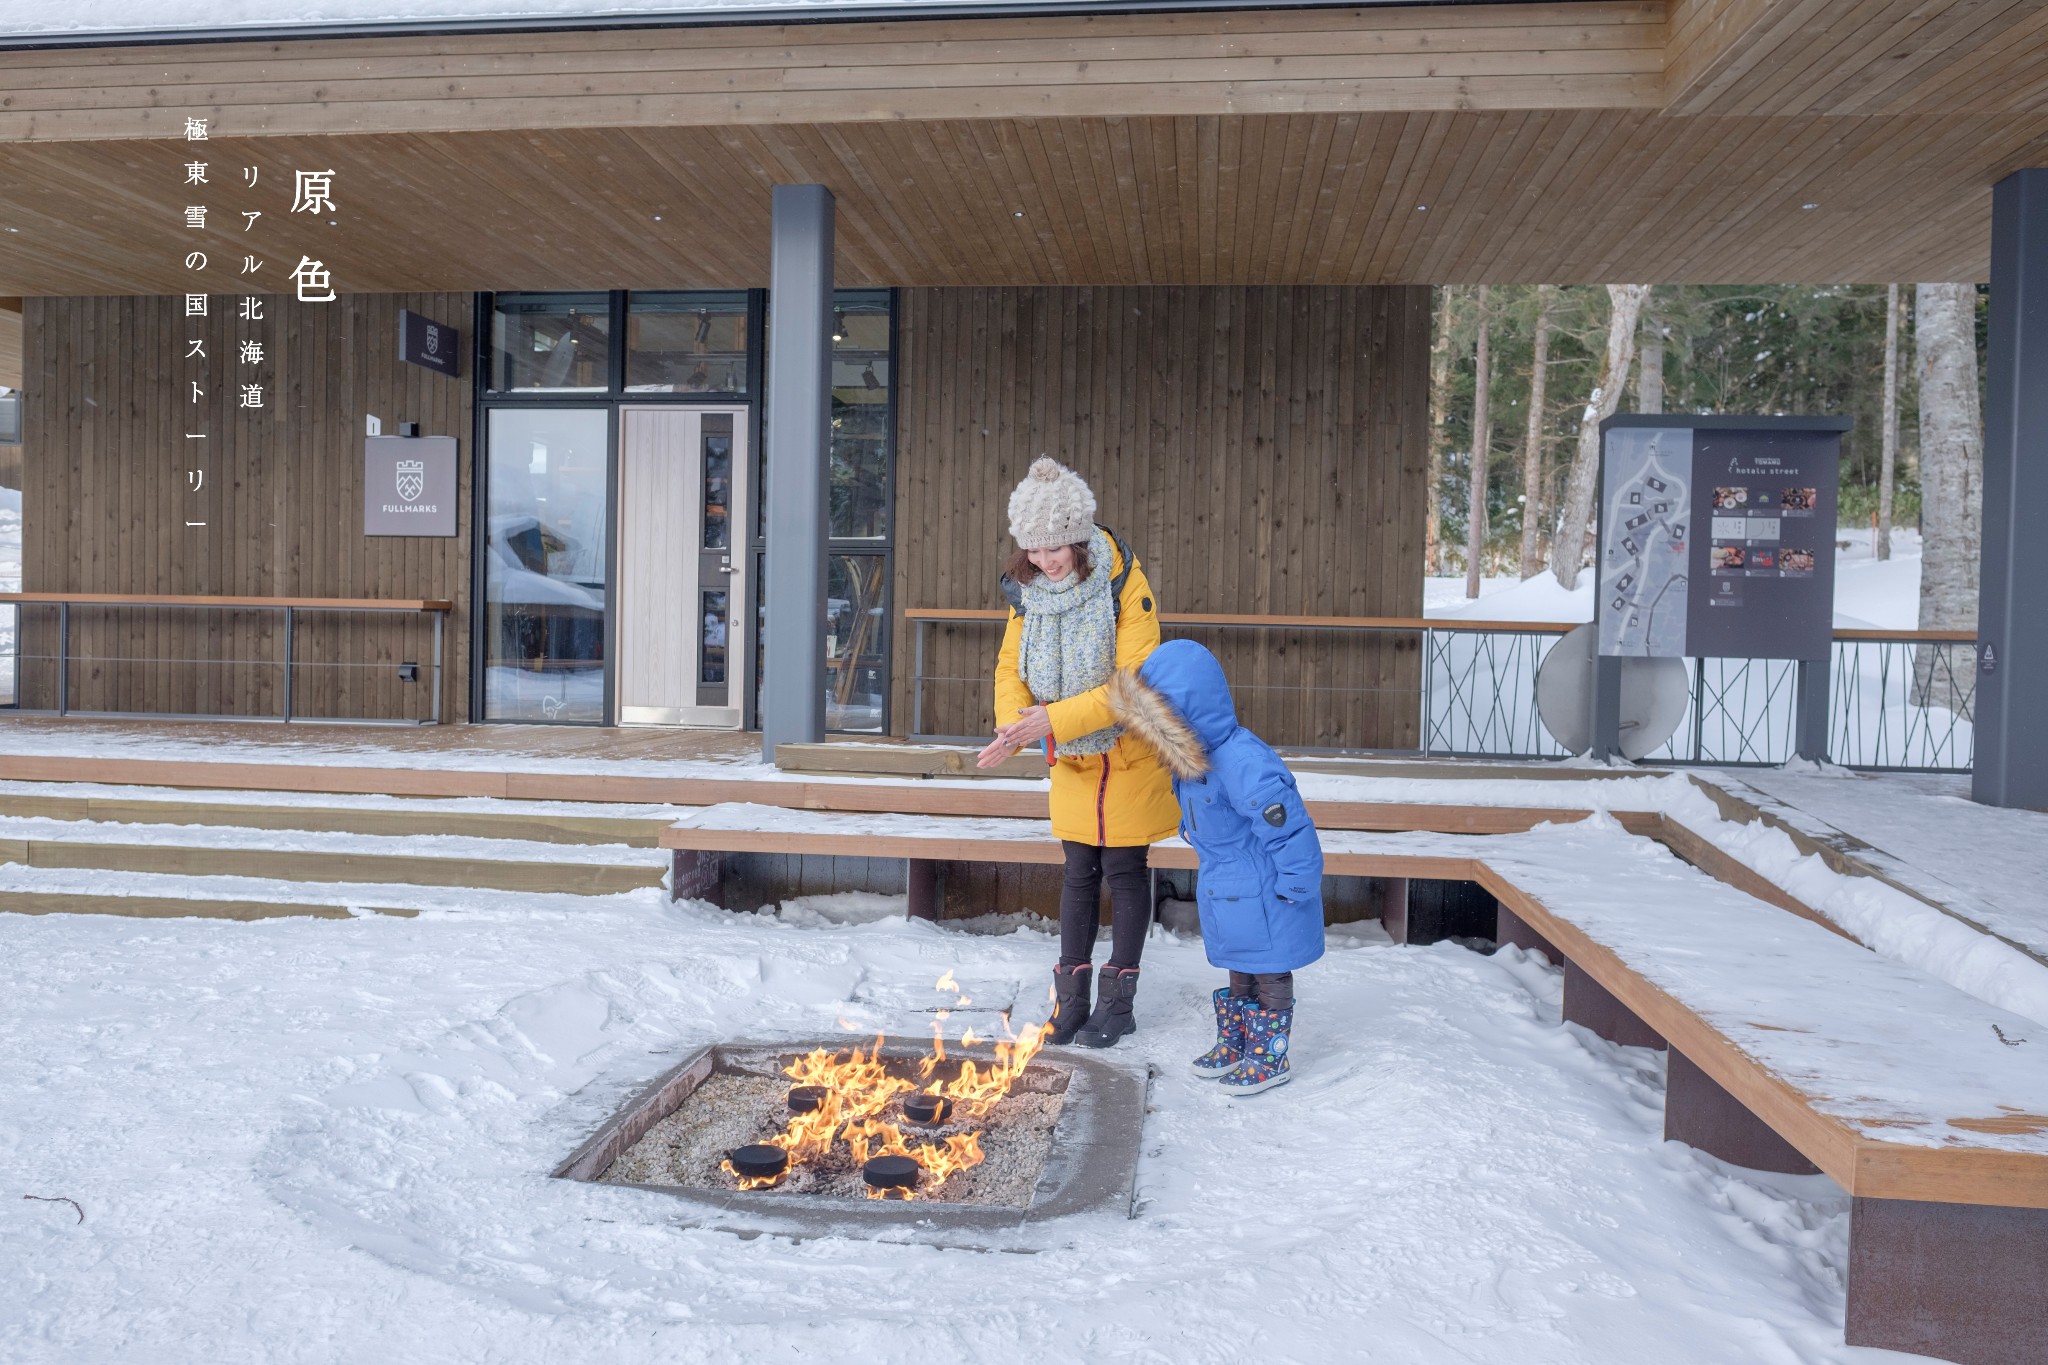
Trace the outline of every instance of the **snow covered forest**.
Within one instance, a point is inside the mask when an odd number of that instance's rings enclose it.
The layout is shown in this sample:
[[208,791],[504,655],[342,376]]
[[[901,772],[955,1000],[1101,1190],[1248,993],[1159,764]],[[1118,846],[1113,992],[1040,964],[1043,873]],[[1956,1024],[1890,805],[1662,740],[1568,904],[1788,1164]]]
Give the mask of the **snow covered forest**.
[[1836,415],[1855,419],[1842,451],[1841,521],[1877,561],[1892,557],[1894,531],[1923,550],[1917,617],[1897,624],[1925,629],[1974,627],[1982,467],[1981,383],[1987,295],[1973,284],[1729,286],[1446,286],[1437,291],[1432,370],[1432,431],[1427,575],[1465,578],[1465,597],[1479,597],[1486,580],[1526,580],[1548,571],[1569,590],[1587,556],[1600,420],[1616,411]]

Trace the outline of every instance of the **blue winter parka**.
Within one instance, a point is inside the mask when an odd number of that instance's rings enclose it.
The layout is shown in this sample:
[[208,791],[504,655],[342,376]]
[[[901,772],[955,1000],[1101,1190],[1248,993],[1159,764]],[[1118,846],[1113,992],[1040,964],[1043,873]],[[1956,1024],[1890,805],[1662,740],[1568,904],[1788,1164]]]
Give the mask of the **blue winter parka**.
[[1182,813],[1180,833],[1200,857],[1197,899],[1205,950],[1212,965],[1244,973],[1263,974],[1290,971],[1316,961],[1324,952],[1324,913],[1321,895],[1323,860],[1318,837],[1288,769],[1270,746],[1238,723],[1222,667],[1213,654],[1193,641],[1163,642],[1137,669],[1121,671],[1111,683],[1110,706],[1127,730],[1154,747],[1168,768]]

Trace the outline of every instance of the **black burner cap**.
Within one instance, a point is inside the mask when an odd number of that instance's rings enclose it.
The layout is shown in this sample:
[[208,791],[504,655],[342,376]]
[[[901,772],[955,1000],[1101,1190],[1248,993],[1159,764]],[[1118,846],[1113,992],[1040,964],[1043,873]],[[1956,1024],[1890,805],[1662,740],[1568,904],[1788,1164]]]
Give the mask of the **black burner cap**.
[[747,1179],[775,1179],[784,1175],[788,1167],[788,1154],[784,1149],[766,1144],[752,1144],[733,1150],[728,1157],[736,1174]]
[[824,1086],[795,1086],[790,1088],[787,1095],[787,1109],[793,1113],[811,1113],[822,1107],[828,1092]]
[[915,1160],[907,1156],[884,1155],[869,1159],[863,1166],[862,1175],[866,1184],[873,1189],[908,1189],[917,1186],[922,1170]]
[[925,1093],[913,1093],[902,1100],[902,1112],[907,1120],[917,1125],[932,1126],[944,1123],[951,1114],[953,1106],[949,1099]]

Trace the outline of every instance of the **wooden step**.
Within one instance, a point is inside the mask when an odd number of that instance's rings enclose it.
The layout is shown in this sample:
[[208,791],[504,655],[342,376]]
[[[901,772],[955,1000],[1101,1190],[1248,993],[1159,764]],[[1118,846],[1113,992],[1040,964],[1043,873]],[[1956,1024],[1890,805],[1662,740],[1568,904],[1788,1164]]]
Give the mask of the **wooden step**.
[[391,884],[598,896],[661,886],[666,868],[660,861],[628,864],[456,856],[416,856],[367,851],[301,850],[50,839],[0,839],[0,861],[36,867],[197,876],[237,876],[280,881]]
[[656,847],[660,832],[671,822],[665,817],[566,815],[551,812],[439,810],[413,807],[392,809],[188,801],[172,796],[114,797],[0,793],[0,816],[114,823],[193,825],[392,836],[447,835],[557,844],[619,844],[634,847]]
[[[69,892],[0,890],[0,913],[36,915],[63,914],[94,914],[152,918],[210,918],[243,921],[288,917],[343,919],[355,917],[347,906],[273,901],[226,900],[202,897],[131,896]],[[362,907],[364,913],[400,917],[415,917],[419,911],[405,908]]]

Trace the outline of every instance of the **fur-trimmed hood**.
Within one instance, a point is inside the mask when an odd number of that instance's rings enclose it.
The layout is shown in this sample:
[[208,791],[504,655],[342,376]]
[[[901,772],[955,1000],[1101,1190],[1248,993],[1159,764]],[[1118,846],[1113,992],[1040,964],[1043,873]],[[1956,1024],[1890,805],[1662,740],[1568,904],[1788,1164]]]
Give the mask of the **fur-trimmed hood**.
[[1113,714],[1128,732],[1152,748],[1174,776],[1184,781],[1200,780],[1209,772],[1213,751],[1237,730],[1238,724],[1222,667],[1213,654],[1193,641],[1177,640],[1160,644],[1138,669],[1122,669],[1109,681],[1108,700]]

